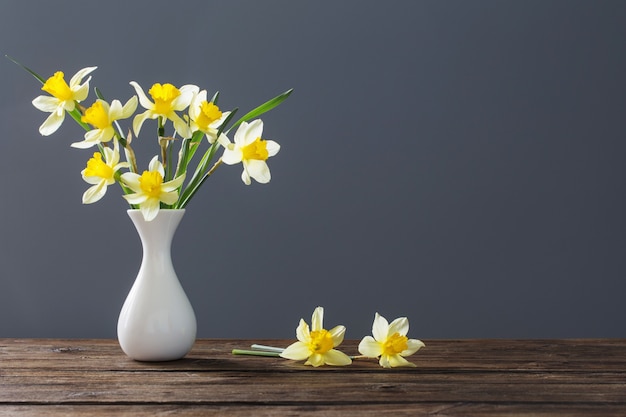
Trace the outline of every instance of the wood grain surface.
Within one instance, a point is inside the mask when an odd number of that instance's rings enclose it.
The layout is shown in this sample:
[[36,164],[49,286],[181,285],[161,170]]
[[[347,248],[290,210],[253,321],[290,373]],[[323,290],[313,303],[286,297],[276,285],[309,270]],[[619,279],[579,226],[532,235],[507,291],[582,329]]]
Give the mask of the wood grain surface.
[[[152,363],[137,362],[125,357],[115,340],[0,339],[0,416],[139,416],[143,415],[220,416],[273,416],[296,415],[334,416],[388,415],[469,416],[626,416],[626,339],[579,340],[425,340],[427,346],[409,358],[417,368],[382,369],[373,359],[356,359],[351,366],[315,368],[281,358],[231,355],[232,349],[248,349],[252,343],[284,347],[293,340],[229,340],[199,339],[188,356],[180,361]],[[357,354],[357,340],[343,342],[340,349],[348,354]]]

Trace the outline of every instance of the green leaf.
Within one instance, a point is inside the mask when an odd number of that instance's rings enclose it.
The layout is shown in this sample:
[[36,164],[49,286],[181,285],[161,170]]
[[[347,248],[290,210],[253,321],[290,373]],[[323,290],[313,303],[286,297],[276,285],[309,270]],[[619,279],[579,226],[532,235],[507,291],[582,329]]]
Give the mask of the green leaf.
[[106,100],[103,95],[101,91],[98,87],[94,87],[94,91],[98,99],[100,99],[106,101]]
[[82,116],[82,115],[79,110],[75,108],[74,110],[68,112],[70,115],[76,122],[78,124],[86,131],[88,131],[92,130],[90,126],[81,120]]
[[7,55],[5,55],[5,57],[13,62],[29,73],[39,81],[43,84],[47,81],[45,79],[34,71],[19,62],[13,58]]
[[[188,163],[188,156],[190,143],[193,138],[186,138],[181,140],[181,147],[179,151],[178,158],[178,165],[175,173],[174,178],[176,178],[186,172]],[[181,186],[182,188],[182,183]]]
[[196,131],[191,137],[189,145],[189,149],[185,156],[184,164],[186,169],[187,166],[193,157],[195,153],[202,141],[204,133],[200,131]]
[[206,170],[214,155],[219,143],[216,141],[205,153],[201,159],[189,183],[179,198],[179,200],[176,208],[181,209],[185,207],[202,184],[203,182],[203,174]]
[[257,107],[246,114],[236,122],[232,126],[228,131],[233,129],[243,122],[246,121],[246,122],[263,114],[276,107],[289,97],[289,96],[293,91],[293,89],[289,89],[289,90],[270,100]]
[[181,209],[185,208],[203,184],[208,178],[211,173],[207,172],[199,180],[194,183],[193,187],[188,187],[185,191],[184,198],[181,198],[177,208]]
[[165,177],[165,181],[168,181],[172,179],[173,172],[173,162],[174,162],[172,157],[173,151],[173,144],[169,140],[166,149],[167,158],[166,162],[166,166],[164,167],[166,176]]

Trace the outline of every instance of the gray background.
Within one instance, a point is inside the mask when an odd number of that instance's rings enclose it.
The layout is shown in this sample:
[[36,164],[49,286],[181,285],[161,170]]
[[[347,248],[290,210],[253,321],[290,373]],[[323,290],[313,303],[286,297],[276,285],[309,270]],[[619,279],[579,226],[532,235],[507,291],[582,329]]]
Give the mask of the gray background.
[[[222,108],[239,107],[243,112],[292,86],[296,91],[285,104],[264,117],[265,135],[283,145],[279,155],[269,160],[274,180],[268,185],[243,186],[239,167],[221,167],[191,204],[175,238],[174,263],[197,313],[200,337],[292,337],[300,316],[308,320],[315,306],[325,306],[327,327],[343,323],[354,340],[368,333],[376,310],[390,319],[406,314],[410,320],[412,338],[516,337],[624,337],[626,274],[626,143],[626,1],[289,1],[109,1],[105,2],[1,0],[0,5],[0,52],[14,56],[46,76],[62,69],[69,76],[85,66],[99,65],[92,82],[108,97],[127,100],[134,92],[127,82],[134,80],[147,88],[154,82],[193,83],[221,95]],[[35,80],[4,58],[0,63],[0,175],[3,193],[0,202],[0,337],[114,337],[117,315],[139,267],[141,248],[118,189],[112,188],[101,203],[84,207],[79,199],[88,186],[78,175],[92,152],[69,148],[83,134],[69,119],[54,136],[42,138],[36,130],[47,115],[33,108],[30,101],[41,93]],[[157,149],[149,128],[144,127],[136,149],[144,167]]]

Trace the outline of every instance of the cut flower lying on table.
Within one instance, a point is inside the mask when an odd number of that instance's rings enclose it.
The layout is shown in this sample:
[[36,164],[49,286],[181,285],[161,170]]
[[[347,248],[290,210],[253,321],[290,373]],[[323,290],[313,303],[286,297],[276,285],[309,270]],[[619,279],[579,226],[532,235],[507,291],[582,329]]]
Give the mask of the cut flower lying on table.
[[233,349],[232,353],[236,355],[245,355],[279,357],[298,361],[306,359],[305,365],[311,365],[315,367],[326,365],[342,366],[351,364],[353,359],[374,358],[379,359],[379,363],[383,368],[402,367],[416,367],[413,363],[408,361],[404,358],[413,354],[426,345],[422,341],[415,339],[408,339],[409,322],[406,317],[397,318],[390,325],[384,317],[376,313],[372,329],[373,336],[365,336],[361,341],[358,348],[361,355],[355,356],[349,356],[336,349],[343,341],[346,328],[340,324],[329,331],[323,328],[324,307],[317,307],[312,315],[311,328],[302,318],[296,330],[296,336],[298,340],[286,348],[282,348],[255,344],[251,346],[252,350]]
[[391,367],[410,366],[414,367],[415,365],[404,358],[413,354],[426,345],[422,341],[415,339],[408,339],[407,335],[409,328],[409,323],[407,317],[401,317],[394,320],[391,324],[382,316],[376,313],[372,329],[373,336],[365,336],[361,341],[358,347],[359,352],[366,357],[379,358],[379,364],[383,367],[387,368]]
[[[231,124],[238,109],[223,111],[218,106],[219,93],[215,93],[209,101],[207,92],[194,85],[184,85],[179,88],[169,83],[155,83],[146,93],[136,81],[129,82],[136,94],[123,104],[118,100],[107,101],[99,90],[95,88],[96,100],[87,108],[82,103],[88,98],[91,75],[98,67],[85,67],[72,76],[68,84],[62,71],[58,71],[46,79],[11,58],[7,57],[27,71],[43,84],[42,89],[47,94],[36,97],[32,103],[37,109],[50,114],[39,128],[39,132],[46,137],[54,133],[61,127],[67,112],[86,132],[82,140],[73,142],[72,147],[82,149],[97,147],[98,151],[92,154],[81,174],[84,180],[91,185],[83,194],[83,204],[97,203],[106,193],[109,186],[117,182],[131,208],[140,210],[147,221],[153,220],[161,209],[184,209],[208,177],[223,163],[227,165],[242,164],[241,180],[248,186],[253,178],[257,183],[269,183],[272,177],[266,160],[279,152],[280,144],[263,138],[263,123],[259,116],[279,105],[292,93],[291,89],[257,107]],[[147,170],[140,171],[137,158],[131,145],[133,137],[138,137],[143,125],[149,120],[156,120],[156,135],[158,151],[150,160]],[[131,118],[139,105],[144,108],[144,112],[135,115],[127,134],[120,128],[119,121]],[[195,154],[202,146],[206,136],[207,144],[193,171],[190,166]],[[219,147],[224,147],[223,155],[213,162]],[[234,142],[230,141],[229,136],[235,127]],[[120,148],[124,151],[125,161],[121,162]]]
[[346,328],[340,324],[329,331],[323,328],[323,315],[324,311],[322,307],[317,307],[312,315],[311,328],[302,318],[296,330],[296,334],[298,341],[287,347],[280,355],[283,358],[295,360],[302,360],[307,359],[304,365],[310,365],[317,367],[324,364],[340,366],[349,365],[352,361],[350,357],[334,348],[340,345],[343,341]]

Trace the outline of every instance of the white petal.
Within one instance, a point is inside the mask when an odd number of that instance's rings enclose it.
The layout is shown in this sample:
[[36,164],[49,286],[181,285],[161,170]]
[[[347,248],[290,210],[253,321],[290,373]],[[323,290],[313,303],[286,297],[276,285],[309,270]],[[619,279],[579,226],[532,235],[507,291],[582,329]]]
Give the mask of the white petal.
[[189,107],[189,111],[188,112],[190,117],[195,121],[200,114],[201,110],[201,102],[206,101],[207,91],[203,90],[196,94],[195,94],[193,98]]
[[88,95],[89,91],[89,80],[83,84],[75,89],[71,89],[73,90],[73,99],[76,101],[80,102],[86,99]]
[[409,356],[413,354],[426,345],[422,341],[415,339],[409,339],[407,342],[407,349],[406,349],[399,354],[402,356]]
[[278,153],[280,149],[280,145],[274,141],[268,140],[266,140],[266,148],[268,152],[268,157],[272,157]]
[[261,119],[257,119],[249,123],[244,142],[242,146],[248,145],[253,142],[258,138],[262,138],[263,123]]
[[308,346],[304,343],[299,341],[292,344],[285,349],[280,355],[281,357],[294,360],[303,360],[309,358],[310,352]]
[[95,185],[99,183],[102,179],[101,177],[93,176],[86,176],[85,174],[87,170],[86,168],[81,171],[81,176],[85,182],[89,183],[87,184]]
[[109,127],[103,129],[94,129],[86,132],[84,136],[85,140],[82,142],[77,142],[72,144],[71,146],[77,148],[85,149],[95,145],[102,142],[109,142],[112,138],[114,133],[113,128]]
[[324,311],[323,307],[318,306],[314,311],[312,315],[312,320],[311,327],[312,331],[319,331],[323,329],[323,321]]
[[178,192],[176,191],[172,191],[168,192],[162,192],[159,198],[160,201],[166,204],[171,205],[175,203],[178,199]]
[[133,130],[134,132],[136,137],[140,136],[139,135],[140,130],[143,124],[148,118],[152,117],[152,114],[149,110],[135,116],[133,120]]
[[387,359],[388,363],[391,367],[415,367],[416,365],[406,360],[406,359],[399,355],[389,355]]
[[310,339],[310,330],[308,324],[302,319],[301,318],[298,326],[296,330],[296,336],[299,341],[304,342],[308,342]]
[[[115,171],[117,171],[123,168],[130,168],[130,163],[128,162],[121,162],[117,164],[113,167],[114,172]],[[118,157],[119,159],[119,154]]]
[[[231,143],[230,142],[227,136],[223,133],[221,133],[219,139],[217,139],[220,144],[221,145],[225,147],[229,144]],[[212,136],[207,135],[207,139],[208,139],[210,144],[214,143],[216,139],[215,136],[217,134],[217,130]]]
[[[174,191],[180,187],[184,181],[185,177],[185,174],[182,175],[172,180],[162,184],[162,190],[166,192]],[[172,203],[168,203],[166,204],[170,204]]]
[[373,337],[369,336],[365,336],[360,342],[358,347],[358,351],[363,355],[369,357],[379,357],[382,353],[382,348],[381,344],[376,341]]
[[237,147],[241,147],[245,145],[245,139],[247,135],[248,129],[249,124],[248,123],[244,121],[239,126],[234,136],[234,142],[236,146]]
[[35,108],[41,111],[48,112],[55,112],[59,106],[60,102],[56,97],[46,96],[41,95],[35,98],[32,102]]
[[156,154],[151,160],[149,164],[149,171],[155,171],[159,172],[162,177],[164,176],[164,170],[163,166],[159,160],[158,154],[157,156]]
[[340,351],[335,349],[331,349],[323,355],[324,357],[324,362],[329,365],[334,366],[344,366],[348,365],[352,363],[352,359],[344,353]]
[[249,175],[245,167],[245,165],[241,175],[241,178],[245,185],[251,185],[251,180]]
[[93,67],[87,67],[80,70],[70,79],[69,86],[72,89],[80,84],[83,78],[98,68],[95,66]]
[[132,172],[128,172],[121,175],[121,179],[128,187],[137,192],[141,190],[140,183],[139,184],[140,175],[137,174]]
[[93,176],[85,176],[84,173],[85,170],[83,170],[82,172],[81,170],[81,175],[84,181],[91,185],[96,185],[100,183],[103,179],[101,177]]
[[87,149],[97,144],[99,142],[85,140],[83,141],[71,143],[73,144],[69,145],[74,148],[81,149]]
[[137,96],[132,96],[122,108],[121,114],[120,116],[115,118],[116,119],[124,119],[130,117],[135,111],[137,107],[138,103],[138,101]]
[[75,101],[73,100],[67,100],[65,101],[60,101],[60,105],[57,107],[56,111],[59,115],[64,112],[62,111],[66,111],[70,112],[74,110],[75,106]]
[[187,123],[175,113],[172,112],[166,116],[168,119],[172,120],[174,127],[179,135],[184,138],[189,138],[192,134],[191,130]]
[[243,162],[246,166],[249,175],[253,178],[258,182],[264,184],[270,182],[271,178],[271,174],[268,166],[265,161],[259,160],[248,160]]
[[[103,147],[104,159],[107,165],[111,166],[116,163],[119,159],[118,148],[114,150],[108,147]],[[117,140],[113,143],[117,144]]]
[[[110,121],[116,120],[120,118],[122,114],[122,107],[123,109],[121,102],[118,100],[113,100],[111,103],[107,112]],[[103,100],[98,100],[101,101]]]
[[40,127],[39,130],[40,134],[44,136],[48,136],[55,132],[62,125],[65,116],[65,112],[63,112],[59,115],[57,112],[51,113]]
[[154,108],[154,103],[153,103],[148,99],[143,90],[137,82],[131,80],[130,85],[133,86],[136,92],[139,99],[140,104],[146,109],[150,110]]
[[148,198],[145,202],[140,205],[140,209],[145,221],[150,221],[154,219],[158,214],[160,207],[160,201],[155,198]]
[[391,368],[391,366],[389,362],[389,356],[387,355],[382,355],[379,360],[379,364],[384,368]]
[[142,204],[147,200],[147,196],[145,194],[141,193],[137,193],[133,194],[123,195],[123,198],[126,199],[129,204],[137,205],[141,205]]
[[333,327],[329,332],[333,340],[333,347],[337,347],[338,346],[343,342],[346,330],[345,326],[340,325]]
[[183,85],[179,90],[181,94],[172,101],[172,105],[173,109],[177,111],[181,111],[188,107],[191,103],[194,97],[199,91],[199,87],[192,85]]
[[229,149],[231,147],[225,147],[223,154],[221,158],[223,163],[229,165],[233,165],[242,162],[243,153],[239,148]]
[[389,325],[388,336],[395,334],[396,332],[403,336],[407,335],[409,328],[409,323],[407,317],[401,317],[396,319]]
[[318,367],[324,365],[324,356],[321,354],[317,353],[310,355],[305,365],[311,365],[315,367]]
[[94,203],[101,199],[105,194],[107,189],[106,185],[106,181],[100,181],[98,184],[91,187],[83,194],[82,200],[83,204],[89,204]]
[[372,329],[372,334],[375,340],[382,342],[386,340],[389,335],[388,333],[389,327],[387,320],[382,316],[376,313]]

